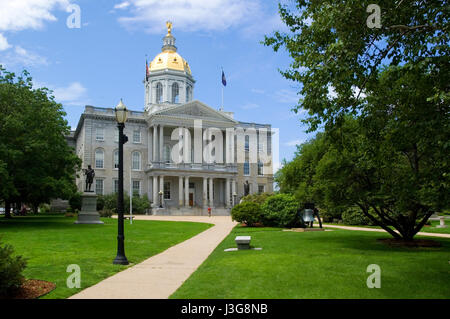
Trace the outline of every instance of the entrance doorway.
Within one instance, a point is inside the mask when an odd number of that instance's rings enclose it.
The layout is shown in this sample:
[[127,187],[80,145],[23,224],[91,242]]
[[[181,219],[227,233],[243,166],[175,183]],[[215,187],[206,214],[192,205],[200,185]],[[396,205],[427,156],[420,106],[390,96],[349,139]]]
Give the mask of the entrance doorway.
[[189,206],[192,207],[194,206],[194,194],[193,192],[189,192]]

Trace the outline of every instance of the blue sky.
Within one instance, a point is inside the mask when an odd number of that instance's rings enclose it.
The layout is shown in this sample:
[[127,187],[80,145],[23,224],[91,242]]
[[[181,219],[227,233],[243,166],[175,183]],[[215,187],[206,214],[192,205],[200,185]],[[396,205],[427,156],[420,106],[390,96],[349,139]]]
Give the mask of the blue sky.
[[[280,130],[280,159],[291,159],[298,143],[308,139],[300,122],[300,115],[295,115],[291,110],[298,100],[299,85],[283,78],[277,68],[285,69],[289,63],[288,54],[281,50],[277,53],[259,42],[274,30],[285,30],[278,16],[276,1],[252,0],[245,1],[227,0],[168,0],[164,1],[146,0],[113,1],[99,0],[24,0],[20,1],[0,0],[0,62],[10,71],[18,72],[24,68],[30,71],[36,84],[53,89],[57,101],[63,104],[69,124],[74,128],[86,104],[102,107],[114,107],[121,97],[129,108],[143,111],[144,97],[145,54],[150,60],[161,51],[162,39],[166,32],[165,21],[171,19],[178,52],[189,62],[195,81],[194,98],[214,108],[219,108],[221,99],[221,67],[223,67],[227,80],[225,91],[225,110],[235,112],[235,118],[246,122],[269,123]],[[81,28],[68,28],[66,21],[73,11],[67,12],[69,4],[77,4],[81,10]]]

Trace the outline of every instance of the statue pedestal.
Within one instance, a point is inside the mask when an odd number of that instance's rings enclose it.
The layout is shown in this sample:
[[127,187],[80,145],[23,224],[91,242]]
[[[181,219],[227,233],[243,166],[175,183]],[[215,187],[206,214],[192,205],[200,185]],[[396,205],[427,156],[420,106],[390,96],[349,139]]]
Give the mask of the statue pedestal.
[[75,224],[103,224],[98,213],[96,209],[97,203],[97,195],[93,192],[84,192],[82,195],[82,207],[80,212],[79,212],[77,221],[75,221]]

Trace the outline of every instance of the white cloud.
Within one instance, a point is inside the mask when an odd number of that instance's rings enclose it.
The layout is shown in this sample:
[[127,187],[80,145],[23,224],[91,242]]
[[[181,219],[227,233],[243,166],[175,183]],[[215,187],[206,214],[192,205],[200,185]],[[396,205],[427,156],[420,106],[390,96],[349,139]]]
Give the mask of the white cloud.
[[60,102],[68,102],[68,104],[72,104],[77,102],[80,98],[84,97],[87,90],[81,83],[77,82],[72,82],[69,86],[65,87],[59,87],[54,89],[54,95],[56,100]]
[[266,92],[264,90],[258,89],[251,89],[252,94],[253,93],[259,94],[263,94]]
[[15,46],[13,52],[8,52],[4,54],[0,63],[6,66],[11,66],[16,65],[28,67],[30,66],[47,65],[49,64],[46,58],[35,53],[29,51],[20,46]]
[[0,3],[0,31],[18,31],[28,29],[38,29],[42,28],[45,22],[57,20],[55,16],[50,12],[55,9],[64,10],[69,4],[71,0],[18,0],[14,1],[2,0]]
[[6,38],[0,33],[0,51],[3,51],[9,49],[11,46],[8,42]]
[[284,145],[290,147],[294,146],[299,145],[305,142],[305,140],[303,139],[295,139],[284,143]]
[[38,88],[41,87],[45,87],[53,91],[54,96],[56,101],[64,105],[75,106],[82,106],[90,103],[87,97],[87,89],[79,82],[73,82],[66,86],[55,86],[50,84],[38,82],[34,82],[34,87]]
[[255,109],[260,107],[260,105],[253,103],[246,103],[248,104],[244,104],[244,105],[240,107],[245,110]]
[[127,1],[124,1],[124,2],[114,5],[114,9],[124,9],[130,5],[131,4]]
[[261,16],[262,12],[259,2],[256,0],[249,0],[245,1],[237,0],[168,0],[164,1],[158,0],[130,0],[128,5],[123,8],[128,8],[129,15],[119,17],[119,22],[125,26],[131,28],[143,28],[147,31],[153,33],[160,33],[164,31],[165,27],[165,22],[168,20],[172,21],[175,29],[186,31],[221,31],[238,25],[249,24],[252,19],[256,16]]
[[294,91],[286,89],[282,89],[275,92],[274,96],[278,102],[283,103],[298,103],[299,99],[299,95]]

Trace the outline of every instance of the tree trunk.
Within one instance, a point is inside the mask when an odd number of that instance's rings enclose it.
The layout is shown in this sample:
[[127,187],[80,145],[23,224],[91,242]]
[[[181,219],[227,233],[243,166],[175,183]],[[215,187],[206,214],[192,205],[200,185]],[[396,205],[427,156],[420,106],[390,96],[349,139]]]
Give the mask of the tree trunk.
[[10,211],[11,207],[11,203],[7,200],[5,202],[5,218],[9,219],[12,218]]

